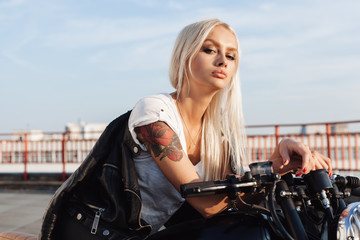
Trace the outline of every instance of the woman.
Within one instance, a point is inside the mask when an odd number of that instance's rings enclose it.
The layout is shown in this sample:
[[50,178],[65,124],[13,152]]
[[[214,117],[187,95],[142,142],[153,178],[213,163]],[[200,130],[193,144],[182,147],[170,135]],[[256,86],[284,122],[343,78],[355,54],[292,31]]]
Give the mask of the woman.
[[[143,98],[136,105],[132,111],[129,122],[129,128],[135,141],[140,144],[144,154],[134,159],[137,171],[143,204],[142,219],[152,225],[154,234],[181,205],[184,201],[179,194],[179,189],[181,184],[206,180],[213,180],[224,179],[227,174],[235,173],[239,175],[243,175],[242,159],[245,159],[245,137],[238,74],[238,66],[240,57],[238,41],[235,33],[230,26],[215,19],[195,23],[185,27],[179,35],[174,47],[169,74],[171,82],[176,91],[170,94],[162,94]],[[303,144],[286,138],[280,142],[270,159],[273,163],[274,172],[283,173],[290,170],[296,170],[297,175],[305,174],[311,170],[324,168],[332,171],[330,159],[317,153],[313,153]],[[226,196],[217,195],[208,197],[196,197],[187,199],[188,203],[198,211],[203,217],[210,217],[220,212],[228,207],[230,201]],[[302,161],[290,161],[290,156],[295,153],[301,156]]]
[[[182,30],[175,44],[170,67],[170,79],[176,91],[170,94],[160,94],[140,99],[131,112],[123,115],[111,123],[83,163],[55,194],[45,214],[39,239],[125,239],[135,236],[141,239],[158,231],[182,205],[185,201],[180,195],[179,190],[181,184],[199,181],[224,179],[227,174],[236,173],[239,177],[244,173],[242,162],[245,157],[245,138],[238,73],[238,66],[240,58],[238,41],[235,32],[226,24],[216,19],[212,19],[191,24]],[[311,170],[324,168],[332,171],[330,159],[316,153],[312,153],[304,144],[285,138],[279,144],[269,160],[273,162],[274,171],[280,173],[295,170],[297,174],[305,174]],[[227,208],[231,202],[225,194],[207,197],[189,198],[187,202],[203,216],[207,218],[215,215]],[[302,158],[289,158],[295,154]]]

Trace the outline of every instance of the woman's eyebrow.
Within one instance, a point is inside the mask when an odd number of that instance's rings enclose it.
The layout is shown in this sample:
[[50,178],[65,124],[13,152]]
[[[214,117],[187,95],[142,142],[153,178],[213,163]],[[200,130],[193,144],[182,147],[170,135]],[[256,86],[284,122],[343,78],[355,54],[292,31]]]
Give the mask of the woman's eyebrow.
[[[220,44],[219,42],[210,38],[206,39],[205,39],[204,43],[208,42],[207,41],[211,42],[218,47]],[[239,50],[235,47],[226,47],[226,50],[230,51],[234,51],[236,52]]]

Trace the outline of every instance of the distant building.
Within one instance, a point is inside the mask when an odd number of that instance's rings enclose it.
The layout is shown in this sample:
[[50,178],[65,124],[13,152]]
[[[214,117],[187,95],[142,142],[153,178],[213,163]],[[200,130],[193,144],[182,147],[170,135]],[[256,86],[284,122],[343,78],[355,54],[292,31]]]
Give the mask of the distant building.
[[25,135],[26,133],[27,140],[31,141],[50,140],[57,140],[62,138],[62,136],[63,135],[54,133],[55,134],[50,134],[46,133],[46,134],[41,130],[30,130],[26,131],[20,130],[16,130],[18,131],[13,131],[12,138],[13,140],[18,141],[24,141],[25,139]]
[[349,133],[349,128],[347,124],[334,124],[336,125],[332,125],[331,128],[332,133]]
[[102,132],[103,132],[107,125],[106,123],[90,123],[80,122],[77,124],[71,123],[67,123],[65,129],[65,131],[69,133],[68,135],[69,139],[95,139],[99,138]]
[[[89,123],[81,122],[77,124],[73,123],[67,123],[65,126],[65,132],[67,132],[67,140],[93,139],[98,139],[108,124],[104,123]],[[12,140],[19,141],[24,141],[26,135],[27,140],[30,141],[57,140],[61,140],[63,138],[62,133],[48,133],[41,130],[15,130],[11,136]]]
[[[301,129],[301,134],[325,134],[326,132],[326,125],[303,125]],[[331,132],[334,133],[348,133],[349,131],[348,125],[346,124],[335,124],[331,125]]]

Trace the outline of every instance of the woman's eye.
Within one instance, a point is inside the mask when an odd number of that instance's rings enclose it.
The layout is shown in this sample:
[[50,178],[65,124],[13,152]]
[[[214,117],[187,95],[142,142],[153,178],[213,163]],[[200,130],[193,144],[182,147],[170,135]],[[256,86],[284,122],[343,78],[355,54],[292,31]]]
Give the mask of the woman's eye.
[[206,53],[211,53],[216,52],[212,49],[208,48],[205,48],[202,50]]
[[235,56],[230,55],[226,55],[227,58],[233,61],[234,59],[235,61]]

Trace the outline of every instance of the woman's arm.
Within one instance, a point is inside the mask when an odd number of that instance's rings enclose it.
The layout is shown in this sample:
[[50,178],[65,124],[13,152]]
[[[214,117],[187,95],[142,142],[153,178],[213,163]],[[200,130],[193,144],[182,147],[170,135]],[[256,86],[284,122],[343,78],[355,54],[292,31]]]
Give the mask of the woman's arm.
[[[180,185],[193,182],[199,182],[203,181],[199,176],[194,166],[183,150],[178,137],[170,127],[164,122],[159,121],[146,125],[135,128],[135,131],[140,142],[144,144],[161,170],[167,178],[178,191],[180,190]],[[220,212],[228,207],[230,200],[224,195],[215,195],[204,198],[205,197],[196,197],[188,198],[187,200],[203,217],[210,217]]]
[[[159,121],[144,126],[136,127],[135,130],[139,141],[143,143],[163,173],[176,189],[180,192],[180,185],[193,182],[199,182],[203,181],[198,174],[195,168],[183,150],[178,137],[170,127],[164,122]],[[269,160],[273,162],[274,171],[278,173],[283,173],[295,170],[299,174],[307,173],[311,170],[326,168],[332,174],[331,160],[316,152],[312,153],[306,145],[291,139],[285,139],[280,142]],[[207,217],[213,216],[227,208],[230,203],[230,199],[224,194],[220,195],[216,195],[205,197],[194,197],[186,199],[202,216]]]

